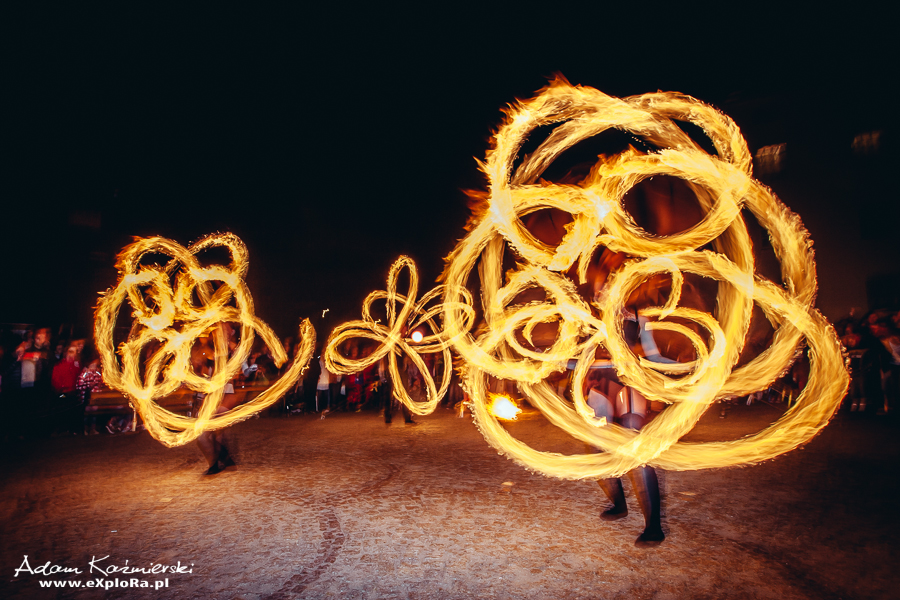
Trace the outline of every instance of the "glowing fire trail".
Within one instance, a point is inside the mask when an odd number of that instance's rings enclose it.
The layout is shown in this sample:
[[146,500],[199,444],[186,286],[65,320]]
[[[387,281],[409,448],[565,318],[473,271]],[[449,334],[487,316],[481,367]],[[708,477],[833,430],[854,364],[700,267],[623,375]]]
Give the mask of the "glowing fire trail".
[[[482,167],[490,182],[488,208],[448,258],[442,284],[416,302],[418,278],[413,261],[403,256],[391,268],[386,291],[371,292],[363,304],[362,319],[341,325],[330,335],[325,354],[330,371],[354,374],[387,356],[396,396],[416,414],[431,413],[450,383],[451,347],[462,356],[474,419],[490,445],[522,464],[550,476],[573,479],[614,477],[645,464],[678,470],[718,467],[763,461],[803,444],[828,423],[848,387],[849,377],[836,333],[812,306],[816,291],[815,265],[808,235],[800,222],[768,189],[752,178],[750,153],[736,125],[726,116],[692,98],[672,92],[619,99],[557,79],[530,101],[512,106]],[[168,445],[184,444],[206,429],[225,427],[272,403],[294,383],[312,354],[315,334],[307,321],[301,325],[301,352],[284,377],[255,401],[216,417],[225,385],[248,355],[254,330],[263,337],[280,365],[288,357],[270,329],[253,315],[252,300],[242,280],[247,268],[246,249],[235,236],[208,237],[187,249],[161,237],[135,241],[119,255],[119,285],[100,300],[94,326],[108,384],[130,396],[154,437]],[[788,368],[805,338],[811,367],[808,383],[795,403],[774,425],[738,441],[696,444],[679,443],[713,401],[766,388]],[[567,456],[537,451],[511,436],[490,411],[489,378],[516,381],[529,402],[570,435],[605,451],[599,454]],[[706,215],[690,229],[670,236],[652,236],[637,226],[622,206],[626,191],[655,174],[682,178],[693,191]],[[609,354],[622,383],[671,406],[639,433],[596,418],[583,396],[583,381],[600,347]],[[681,335],[691,344],[695,360],[667,365],[637,355],[625,342],[624,325],[628,297],[651,277],[670,277],[672,290],[664,304],[639,310],[648,330],[667,330]],[[645,155],[632,148],[616,156],[601,158],[580,186],[536,183],[543,172],[565,150],[610,128],[625,130],[661,150]],[[209,381],[191,372],[189,364],[190,343],[199,336],[223,321],[241,323],[241,343],[227,361],[223,335],[214,335],[217,368]],[[610,276],[600,297],[588,304],[565,274],[573,269],[584,284],[591,258],[600,246],[632,257]],[[781,265],[783,288],[758,276],[741,210],[748,209],[766,230]],[[520,218],[548,207],[566,211],[574,218],[560,244],[553,248],[533,237]],[[718,281],[716,316],[679,305],[684,272]],[[748,363],[736,368],[756,303],[776,330],[770,347]],[[174,392],[182,384],[208,395],[197,420],[173,414],[153,402]],[[424,376],[427,399],[416,403],[402,384],[396,361],[404,352]],[[121,369],[113,344],[113,328],[119,308],[127,296],[139,328],[120,349]],[[200,267],[193,254],[214,245],[225,245],[233,255],[231,267]],[[338,352],[341,343],[358,336],[381,344],[365,359],[348,359]],[[526,137],[541,125],[556,128],[514,172],[513,165]],[[547,381],[575,359],[571,406]],[[475,304],[466,286],[477,264],[485,325],[474,334]],[[708,155],[674,121],[697,124],[712,141],[717,155]],[[536,326],[557,323],[557,337],[548,348],[535,349],[532,338]],[[444,373],[438,389],[420,354],[441,352]],[[174,258],[166,268],[140,267],[140,259],[148,253],[164,253]],[[140,375],[140,350],[154,340],[162,345],[149,359],[143,381]],[[515,271],[502,273],[502,257],[507,246],[520,258]],[[531,287],[543,290],[546,299],[521,305],[515,300]],[[387,305],[387,324],[371,318],[370,305],[383,298]],[[410,287],[405,296],[396,292],[398,274],[403,268],[409,269]],[[413,344],[407,335],[422,325],[432,332]],[[210,281],[222,282],[214,292]],[[194,292],[203,304],[194,306]]]
[[[206,430],[215,430],[245,419],[272,404],[297,381],[313,353],[316,332],[306,319],[300,326],[300,348],[294,361],[283,377],[252,401],[224,413],[217,414],[227,384],[238,372],[250,353],[255,330],[271,350],[276,364],[281,366],[288,358],[280,342],[268,326],[253,315],[253,300],[243,280],[249,264],[246,246],[234,234],[221,234],[207,237],[187,248],[164,238],[139,239],[125,248],[118,257],[119,280],[115,288],[102,296],[95,313],[95,338],[103,365],[103,377],[108,386],[125,394],[142,417],[151,436],[168,446],[182,445],[195,439]],[[175,392],[182,385],[207,395],[197,418],[186,417],[167,410],[154,402]],[[215,371],[208,380],[191,369],[190,353],[193,342],[210,330],[215,344]],[[118,310],[127,297],[132,307],[135,323],[130,338],[118,348],[122,363],[117,358],[113,335]],[[223,246],[231,252],[232,262],[228,267],[215,266],[201,267],[194,254],[214,246]],[[241,323],[240,342],[229,359],[224,335],[216,330],[220,323]],[[140,266],[141,258],[154,253],[165,254],[173,259],[166,267]],[[142,350],[151,342],[161,345],[147,360],[144,379],[140,374]],[[198,307],[192,298],[195,293],[202,303]],[[211,283],[215,281],[222,283],[214,292]]]
[[[770,459],[808,440],[830,420],[850,382],[837,336],[822,316],[811,307],[816,291],[815,266],[808,237],[800,222],[769,190],[751,178],[751,156],[735,124],[726,116],[692,98],[674,93],[659,93],[619,99],[557,79],[533,99],[511,108],[482,167],[489,180],[489,208],[447,259],[444,327],[468,367],[466,382],[476,423],[493,447],[529,468],[563,479],[615,477],[643,464],[683,470],[733,465]],[[811,374],[797,404],[772,426],[749,438],[731,442],[694,444],[678,443],[713,401],[766,388],[790,365],[804,336],[809,347]],[[519,381],[523,394],[553,422],[573,436],[605,451],[600,454],[566,456],[536,451],[511,436],[488,410],[487,377]],[[656,237],[640,229],[624,210],[622,198],[631,187],[653,175],[677,176],[688,183],[706,214],[696,226],[675,235]],[[639,434],[595,418],[582,393],[584,378],[599,346],[608,350],[621,381],[650,398],[673,404]],[[641,316],[653,318],[647,328],[680,332],[692,344],[697,358],[690,363],[660,364],[635,355],[623,339],[625,304],[630,294],[652,275],[669,274],[673,290],[664,306],[641,310]],[[631,149],[617,156],[600,159],[581,186],[535,183],[550,163],[566,149],[611,127],[629,132],[662,149],[650,155]],[[592,254],[601,246],[634,257],[609,279],[602,297],[589,306],[564,273],[574,266],[583,284]],[[783,289],[755,275],[750,239],[739,210],[747,208],[768,231],[782,267]],[[519,218],[547,207],[569,212],[574,219],[557,248],[546,245],[527,232]],[[679,306],[683,271],[718,280],[718,317]],[[758,303],[776,330],[771,347],[747,364],[735,369],[748,330],[753,303]],[[459,294],[479,260],[487,332],[473,336]],[[578,358],[572,389],[574,408],[558,396],[545,379],[572,358]],[[543,351],[522,346],[516,334],[520,331],[527,342],[537,323],[558,323],[557,340]],[[513,171],[513,163],[526,137],[539,126],[556,125],[546,140]],[[719,156],[708,155],[675,124],[674,119],[695,123],[710,137]],[[512,303],[525,289],[542,288],[548,300],[517,306]],[[521,260],[517,270],[504,276],[500,264],[506,243]],[[695,331],[667,317],[690,321],[709,333],[709,348]],[[709,243],[715,251],[700,251]]]
[[[388,356],[389,372],[392,379],[394,396],[415,414],[424,415],[432,413],[449,386],[452,373],[452,360],[449,348],[453,340],[442,329],[436,319],[444,309],[444,305],[426,306],[444,294],[444,286],[437,286],[416,302],[418,275],[414,262],[409,258],[401,255],[390,268],[386,291],[371,292],[362,305],[362,319],[341,324],[330,335],[326,346],[325,357],[328,369],[334,373],[347,374],[359,372]],[[416,402],[403,385],[397,362],[400,352],[405,353],[416,366],[425,383],[426,399],[422,402]],[[341,343],[354,338],[373,339],[381,344],[369,355],[360,359],[346,358],[340,354]],[[463,289],[458,293],[462,299],[456,308],[466,330],[470,329],[475,317],[470,293]],[[443,363],[441,385],[437,387],[421,355],[441,352]],[[387,322],[384,326],[372,317],[371,310],[372,302],[386,300]],[[397,278],[404,267],[409,270],[409,289],[406,296],[397,292]],[[426,324],[433,333],[424,337],[418,329]]]

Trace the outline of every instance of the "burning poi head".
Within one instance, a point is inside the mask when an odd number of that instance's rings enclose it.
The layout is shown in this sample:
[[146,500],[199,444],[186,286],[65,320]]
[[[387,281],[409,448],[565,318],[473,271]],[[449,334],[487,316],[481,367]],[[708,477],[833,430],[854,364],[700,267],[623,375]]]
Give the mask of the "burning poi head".
[[[280,342],[268,326],[254,315],[252,298],[243,279],[248,269],[248,252],[242,241],[231,233],[208,236],[187,248],[171,240],[160,238],[139,239],[122,250],[118,258],[119,280],[116,287],[102,296],[95,313],[95,338],[102,361],[104,382],[110,387],[126,394],[143,419],[152,436],[168,446],[181,445],[191,441],[207,430],[219,429],[244,419],[272,404],[296,382],[312,354],[315,344],[315,332],[307,320],[300,327],[301,344],[293,363],[278,381],[250,402],[225,412],[219,410],[227,384],[238,372],[250,353],[255,331],[270,349],[277,366],[283,364],[288,358]],[[155,402],[176,392],[183,385],[206,396],[196,418],[187,417],[167,410]],[[191,350],[196,340],[207,335],[213,338],[215,370],[208,378],[192,369]],[[128,339],[121,345],[117,356],[113,336],[119,310],[126,297],[131,305],[134,319]],[[225,247],[232,255],[229,266],[201,266],[194,254],[216,246]],[[226,322],[240,324],[240,340],[235,348],[229,349],[223,327]],[[164,266],[141,265],[143,257],[159,253],[172,259]]]
[[[613,477],[645,464],[680,471],[758,462],[787,451],[808,440],[828,422],[848,387],[849,379],[839,342],[832,328],[812,306],[816,291],[815,265],[808,235],[801,223],[767,188],[751,177],[751,155],[733,120],[687,95],[657,93],[619,99],[557,79],[531,100],[511,106],[482,167],[489,181],[487,207],[449,257],[445,274],[444,330],[467,365],[466,384],[476,422],[489,443],[519,463],[550,476],[575,479]],[[796,402],[775,424],[739,441],[693,444],[679,442],[714,400],[764,390],[788,368],[805,338],[811,366],[809,381]],[[489,410],[488,386],[490,377],[516,381],[529,402],[560,428],[604,453],[569,456],[538,451],[512,436]],[[673,235],[655,236],[640,228],[625,211],[623,199],[628,189],[657,174],[681,178],[694,191],[704,215],[696,225]],[[600,347],[608,353],[622,383],[671,406],[639,433],[597,419],[585,400],[581,384]],[[672,288],[663,304],[640,309],[648,330],[666,330],[682,336],[692,347],[693,361],[657,363],[639,355],[625,342],[627,300],[649,277],[668,276]],[[579,186],[538,182],[547,167],[569,147],[612,128],[632,134],[658,150],[646,154],[631,148],[615,156],[601,157]],[[747,209],[769,233],[785,285],[779,285],[758,276],[742,209]],[[600,247],[629,257],[608,278],[600,295],[589,303],[578,294],[575,283],[585,284],[591,258]],[[522,217],[552,207],[573,217],[560,244],[553,247],[539,240],[522,224]],[[738,367],[754,304],[759,306],[775,330],[771,346],[749,362]],[[685,272],[717,281],[716,315],[680,305]],[[481,286],[485,325],[477,335],[469,331],[463,291],[476,265]],[[573,405],[561,399],[547,379],[564,368],[568,360],[576,360],[572,389]],[[675,121],[689,122],[701,128],[715,146],[715,154],[706,153]],[[553,128],[536,149],[513,168],[525,139],[540,128]],[[555,339],[543,348],[531,343],[536,326],[556,323]],[[503,254],[510,248],[516,257],[516,268],[504,274]],[[516,301],[525,291],[539,289],[544,300]]]

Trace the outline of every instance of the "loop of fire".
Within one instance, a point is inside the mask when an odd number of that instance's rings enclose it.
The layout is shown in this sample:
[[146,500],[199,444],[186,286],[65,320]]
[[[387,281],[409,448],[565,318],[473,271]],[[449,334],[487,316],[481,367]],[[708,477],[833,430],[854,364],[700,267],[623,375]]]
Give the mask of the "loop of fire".
[[[444,286],[437,286],[416,302],[418,283],[418,272],[412,260],[402,255],[392,266],[388,277],[387,291],[374,291],[364,300],[361,320],[348,322],[338,326],[331,334],[326,345],[325,358],[328,371],[343,375],[356,373],[377,363],[387,355],[394,396],[414,414],[425,415],[432,413],[448,390],[452,374],[451,341],[436,320],[447,306],[433,303],[444,295]],[[425,384],[425,399],[421,402],[414,399],[404,385],[398,364],[398,358],[401,352],[412,362]],[[360,338],[382,343],[366,358],[345,357],[340,350],[343,342]],[[466,289],[460,289],[461,300],[453,307],[462,317],[461,328],[467,331],[472,327],[475,314],[472,308],[472,298]],[[434,379],[422,356],[438,354],[442,357],[442,375],[440,388],[436,388]],[[388,322],[383,325],[373,317],[372,303],[384,299]],[[409,288],[406,297],[397,291],[398,277],[404,268],[408,270]],[[430,331],[427,336],[423,330]]]
[[[655,93],[619,99],[557,79],[532,99],[510,107],[481,167],[488,180],[487,191],[473,195],[473,212],[466,234],[448,258],[440,284],[418,300],[418,275],[413,261],[403,256],[391,267],[385,290],[372,292],[362,304],[362,319],[339,325],[330,335],[323,354],[329,370],[340,375],[358,372],[386,358],[395,398],[421,416],[434,411],[458,370],[476,424],[491,446],[518,463],[549,476],[571,479],[614,477],[642,465],[681,470],[730,466],[767,460],[806,442],[830,421],[850,382],[836,332],[813,307],[817,287],[811,242],[800,221],[766,187],[752,178],[751,155],[734,121],[693,98],[675,93]],[[160,238],[137,240],[119,255],[119,285],[101,299],[94,326],[108,384],[128,395],[153,436],[168,446],[181,444],[245,418],[273,403],[296,383],[313,354],[315,334],[307,320],[301,326],[301,347],[290,367],[276,383],[252,401],[227,411],[220,406],[227,385],[249,353],[255,331],[270,348],[278,365],[288,359],[271,329],[253,315],[253,301],[243,279],[247,266],[247,249],[234,235],[211,236],[187,248]],[[756,434],[734,441],[698,443],[680,442],[714,401],[764,390],[783,374],[804,351],[811,367],[806,387],[780,419]],[[571,436],[601,451],[575,455],[541,451],[516,438],[502,422],[520,412],[525,403]],[[597,417],[585,390],[600,389],[611,397],[624,387],[667,407],[639,432]],[[745,217],[749,214],[767,234],[781,273],[767,279],[759,271]],[[207,396],[196,419],[172,413],[155,402],[183,386]],[[208,379],[191,370],[191,349],[199,338],[211,340],[215,364]],[[128,298],[135,324],[117,353],[112,337],[119,307]],[[404,357],[422,376],[424,387],[416,397],[405,388],[397,361]],[[217,245],[230,250],[231,266],[201,267],[196,255]],[[344,356],[345,343],[358,338],[376,346],[367,356]],[[230,349],[225,323],[239,323],[240,336]],[[150,254],[171,257],[163,266],[141,264]],[[372,306],[383,301],[386,319],[375,319]]]
[[[489,183],[466,236],[449,257],[444,279],[447,291],[443,326],[466,365],[465,383],[477,425],[491,445],[520,464],[549,476],[573,479],[615,477],[641,465],[686,470],[759,462],[795,448],[815,435],[832,418],[850,381],[836,332],[812,306],[816,291],[815,264],[808,236],[799,219],[751,175],[751,154],[732,119],[692,98],[676,93],[657,93],[619,99],[557,79],[530,101],[511,106],[482,167]],[[689,444],[681,441],[712,402],[768,388],[795,360],[804,342],[808,348],[810,379],[797,400],[778,421],[756,434],[737,441]],[[602,452],[571,456],[539,451],[512,436],[489,409],[494,387],[511,384],[554,425]],[[596,417],[584,394],[586,380],[629,387],[648,399],[669,405],[639,433]],[[615,153],[594,154],[586,169],[572,168],[554,182],[548,174],[563,155],[613,132],[630,141]],[[780,265],[781,286],[757,274],[749,233],[741,210],[747,210],[768,234]],[[475,332],[466,331],[466,315],[457,308],[462,298],[454,293],[476,279],[481,291],[483,321]],[[755,307],[769,325],[769,346],[749,359],[744,351]],[[641,206],[654,208],[643,215],[629,213],[629,204]],[[567,389],[559,389],[567,368],[575,369]],[[687,131],[701,132],[706,142],[697,141]]]
[[[252,298],[243,279],[248,269],[248,252],[242,241],[230,233],[209,236],[186,248],[173,241],[161,238],[139,239],[124,249],[118,257],[119,280],[115,288],[102,296],[95,314],[95,338],[103,365],[104,382],[127,395],[153,437],[169,447],[191,442],[206,431],[220,429],[247,418],[274,403],[296,383],[313,353],[316,334],[308,321],[302,323],[300,329],[301,346],[290,366],[278,381],[249,402],[227,411],[222,403],[227,387],[248,358],[256,332],[271,350],[276,364],[280,366],[288,360],[285,350],[271,329],[254,315]],[[206,396],[196,418],[175,413],[156,403],[182,388]],[[116,350],[114,338],[118,313],[127,297],[133,312],[133,323],[127,340]],[[195,255],[218,247],[226,249],[231,257],[231,265],[202,267]],[[197,372],[197,362],[214,361],[214,368],[207,378]],[[239,343],[231,334],[231,323],[240,325]],[[164,265],[141,263],[159,257],[169,258]]]

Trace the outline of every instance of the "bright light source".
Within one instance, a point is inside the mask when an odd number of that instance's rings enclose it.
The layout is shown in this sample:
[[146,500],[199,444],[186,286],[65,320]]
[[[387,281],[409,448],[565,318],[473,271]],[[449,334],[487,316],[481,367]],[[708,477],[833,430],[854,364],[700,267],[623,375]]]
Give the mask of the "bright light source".
[[412,341],[416,343],[420,343],[423,339],[423,334],[419,331],[417,330],[412,333],[411,337]]
[[492,395],[492,402],[490,406],[490,410],[493,415],[500,419],[507,420],[516,420],[519,413],[523,411],[510,399],[503,395]]

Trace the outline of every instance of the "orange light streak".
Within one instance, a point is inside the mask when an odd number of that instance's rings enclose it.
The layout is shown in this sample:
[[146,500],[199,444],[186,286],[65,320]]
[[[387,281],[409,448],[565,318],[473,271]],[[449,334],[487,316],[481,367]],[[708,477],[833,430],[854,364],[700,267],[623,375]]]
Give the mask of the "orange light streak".
[[[619,99],[557,79],[531,100],[511,106],[482,167],[489,180],[488,208],[449,257],[445,274],[444,328],[467,365],[466,385],[476,423],[492,447],[525,466],[551,476],[570,479],[615,477],[643,464],[678,470],[727,466],[768,460],[805,442],[829,422],[848,386],[849,377],[836,333],[812,306],[816,290],[815,267],[809,236],[799,220],[764,186],[751,178],[751,154],[732,119],[690,97],[675,93],[657,93]],[[809,348],[810,378],[797,403],[770,427],[741,441],[699,444],[679,443],[713,401],[765,389],[789,367],[804,337]],[[537,451],[511,436],[491,412],[487,386],[489,377],[516,381],[529,402],[570,435],[605,451],[598,454],[567,456]],[[636,225],[624,209],[623,196],[632,186],[653,175],[670,175],[688,182],[706,214],[698,224],[678,234],[654,237]],[[599,346],[610,354],[620,380],[650,398],[672,405],[639,433],[595,418],[581,391],[584,379]],[[653,318],[647,329],[668,329],[687,337],[698,357],[690,363],[661,364],[636,355],[624,341],[625,302],[651,275],[669,274],[673,289],[665,305],[641,310],[641,316]],[[660,149],[647,155],[631,149],[616,156],[600,158],[581,186],[538,182],[542,173],[565,149],[611,128],[627,131]],[[588,305],[565,274],[573,266],[584,284],[592,254],[601,246],[633,257],[609,278],[600,298]],[[750,241],[740,210],[748,209],[768,232],[782,267],[783,288],[756,275]],[[536,239],[520,221],[523,216],[548,207],[563,210],[574,218],[560,244],[553,248]],[[678,305],[684,271],[718,280],[717,317]],[[747,364],[736,367],[746,336],[754,302],[760,306],[776,331],[771,347]],[[470,332],[460,293],[478,264],[486,325],[478,336]],[[559,397],[546,378],[564,369],[568,359],[577,359],[572,387],[574,406]],[[559,332],[551,347],[539,350],[521,345],[517,331],[527,340],[537,323],[557,323]],[[699,125],[713,143],[717,155],[707,154],[675,123],[675,119]],[[554,126],[542,143],[514,169],[513,165],[525,139],[541,126]],[[514,299],[527,289],[537,287],[545,291],[547,300],[514,306]],[[520,261],[514,272],[502,273],[502,254],[508,246]],[[667,317],[692,322],[708,333],[709,345],[694,330]]]
[[[333,330],[326,344],[325,358],[328,369],[336,374],[349,374],[359,372],[387,356],[394,396],[415,414],[424,415],[432,413],[449,386],[452,373],[452,358],[449,348],[453,340],[443,330],[437,318],[444,308],[443,303],[428,307],[444,293],[444,286],[435,287],[417,302],[418,274],[414,263],[409,257],[401,256],[393,264],[388,275],[387,290],[371,292],[363,303],[362,319],[341,324]],[[403,383],[397,361],[402,351],[414,363],[425,384],[425,400],[418,402],[412,398]],[[354,338],[374,340],[381,343],[370,355],[359,359],[346,358],[340,352],[341,343]],[[464,328],[470,328],[474,320],[471,296],[464,288],[458,294],[462,299],[457,307]],[[442,379],[438,389],[421,355],[440,352],[442,357]],[[387,323],[382,324],[371,316],[372,303],[381,300],[386,301]],[[405,296],[397,292],[397,278],[404,267],[409,270],[409,289]],[[434,333],[424,336],[415,329],[424,325]],[[408,332],[419,333],[420,339],[416,340]]]
[[[279,340],[267,325],[254,315],[252,298],[243,279],[249,266],[247,249],[238,237],[230,233],[208,236],[187,248],[171,240],[157,237],[137,240],[123,249],[118,258],[119,279],[116,287],[102,295],[95,313],[95,338],[102,362],[104,382],[128,397],[154,438],[170,447],[189,443],[205,431],[223,428],[247,418],[277,401],[300,377],[314,350],[316,332],[306,319],[300,325],[300,349],[286,373],[274,384],[253,400],[226,412],[217,415],[227,384],[239,371],[250,352],[255,331],[272,351],[276,365],[282,365],[288,358]],[[196,418],[175,414],[155,402],[172,394],[182,386],[207,395]],[[215,347],[215,371],[208,379],[193,372],[190,360],[191,347],[196,340],[211,329]],[[113,334],[120,307],[127,298],[131,305],[134,321],[130,337],[116,351]],[[232,262],[228,267],[219,266],[201,267],[194,254],[215,246],[223,246],[230,251]],[[240,343],[229,358],[223,334],[217,332],[220,323],[240,323]],[[140,265],[147,254],[162,254],[173,258],[165,267]],[[142,350],[152,341],[161,345],[146,361],[144,378],[140,375]],[[215,291],[210,282],[221,282]],[[200,300],[200,305],[194,304],[194,293]]]

